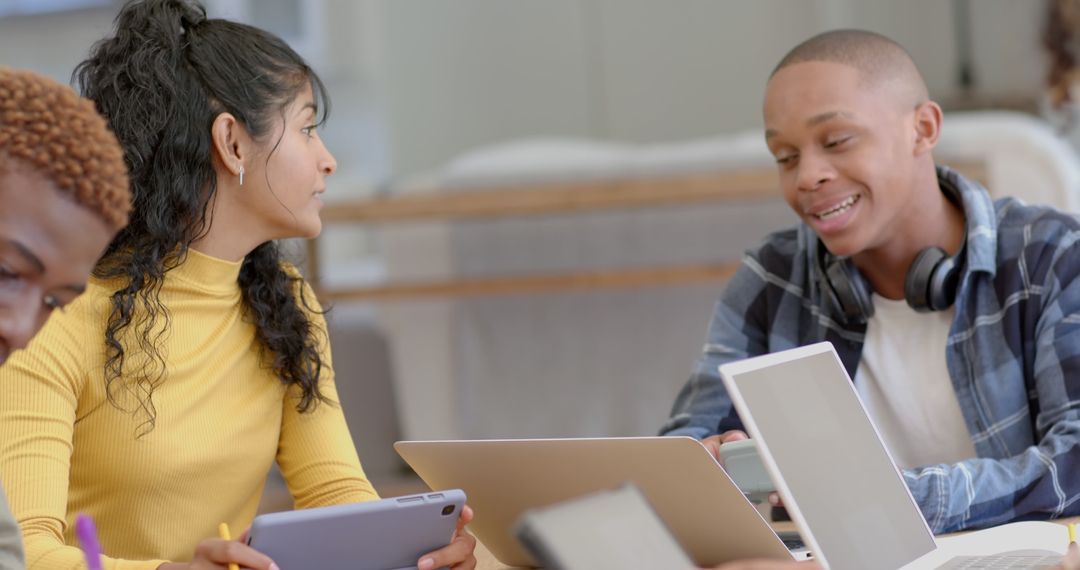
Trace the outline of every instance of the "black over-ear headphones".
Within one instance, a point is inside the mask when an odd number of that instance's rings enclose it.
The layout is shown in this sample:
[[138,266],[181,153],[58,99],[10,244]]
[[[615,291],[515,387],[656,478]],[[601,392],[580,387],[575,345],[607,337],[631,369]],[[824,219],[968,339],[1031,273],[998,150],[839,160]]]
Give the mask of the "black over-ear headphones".
[[[966,245],[966,234],[964,244],[955,257],[949,257],[940,247],[930,247],[919,252],[906,273],[904,289],[905,298],[909,306],[919,312],[926,312],[944,310],[951,306],[955,299]],[[822,289],[849,322],[865,323],[873,314],[873,306],[868,285],[848,259],[833,256],[819,239],[816,258],[819,265]],[[962,201],[959,191],[945,179],[938,182],[948,199],[962,208]]]

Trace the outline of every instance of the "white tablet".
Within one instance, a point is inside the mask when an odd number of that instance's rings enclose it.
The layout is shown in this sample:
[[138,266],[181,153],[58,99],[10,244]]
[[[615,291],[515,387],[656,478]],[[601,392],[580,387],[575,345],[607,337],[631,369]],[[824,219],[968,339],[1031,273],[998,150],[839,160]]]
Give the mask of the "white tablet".
[[696,568],[637,487],[629,483],[619,489],[602,491],[550,506],[529,510],[520,519],[515,532],[516,536],[542,567],[548,570],[594,570],[606,568],[643,568],[669,570],[689,570]]
[[266,514],[255,518],[250,531],[248,544],[273,559],[281,570],[306,570],[314,568],[329,570],[394,570],[415,569],[417,562],[422,555],[446,546],[451,540],[466,497],[463,491],[455,489],[351,504]]

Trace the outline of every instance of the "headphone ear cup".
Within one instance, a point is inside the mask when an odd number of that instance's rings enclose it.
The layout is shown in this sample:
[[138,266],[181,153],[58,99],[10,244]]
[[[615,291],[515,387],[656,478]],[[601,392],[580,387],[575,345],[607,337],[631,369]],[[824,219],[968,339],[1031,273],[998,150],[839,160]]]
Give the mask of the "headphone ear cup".
[[873,305],[869,293],[851,272],[848,260],[841,258],[836,258],[829,255],[823,270],[827,287],[831,294],[832,298],[844,315],[847,322],[865,323],[873,314]]
[[955,300],[960,274],[960,264],[957,257],[947,257],[939,263],[932,273],[929,288],[929,305],[932,310],[937,311],[946,309],[952,305]]
[[[906,273],[904,289],[905,298],[909,306],[918,312],[928,312],[947,307],[951,302],[942,307],[935,296],[940,297],[941,293],[940,289],[935,292],[932,281],[939,265],[948,258],[943,248],[931,247],[923,250],[918,254]],[[949,267],[953,266],[950,260]]]

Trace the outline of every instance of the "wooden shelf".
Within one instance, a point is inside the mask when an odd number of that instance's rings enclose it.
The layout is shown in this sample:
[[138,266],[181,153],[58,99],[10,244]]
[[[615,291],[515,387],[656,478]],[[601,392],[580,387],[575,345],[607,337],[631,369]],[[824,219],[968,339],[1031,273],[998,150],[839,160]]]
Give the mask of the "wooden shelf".
[[682,204],[741,199],[758,200],[779,197],[778,176],[774,168],[737,171],[710,172],[653,178],[618,179],[588,182],[503,186],[447,190],[435,193],[393,195],[327,204],[322,213],[323,223],[390,223],[408,221],[524,216],[619,208],[638,208],[671,204]]
[[[692,173],[659,177],[454,189],[425,193],[399,194],[328,204],[321,213],[324,224],[389,224],[393,223],[536,216],[604,210],[621,210],[673,205],[779,199],[780,195],[777,170],[771,167]],[[378,301],[481,296],[597,289],[679,285],[728,279],[737,267],[737,262],[710,264],[645,267],[566,273],[483,277],[419,282],[399,282],[370,287],[324,288],[319,277],[319,245],[316,239],[307,241],[309,281],[323,299],[330,301]],[[987,170],[983,162],[946,162],[969,177],[986,184]]]
[[721,281],[731,278],[738,266],[737,262],[712,265],[684,265],[554,274],[522,275],[425,282],[401,282],[382,286],[327,290],[322,291],[320,297],[330,301],[381,301],[455,297],[475,297],[496,295],[584,290],[600,288],[632,288],[656,286],[668,286]]

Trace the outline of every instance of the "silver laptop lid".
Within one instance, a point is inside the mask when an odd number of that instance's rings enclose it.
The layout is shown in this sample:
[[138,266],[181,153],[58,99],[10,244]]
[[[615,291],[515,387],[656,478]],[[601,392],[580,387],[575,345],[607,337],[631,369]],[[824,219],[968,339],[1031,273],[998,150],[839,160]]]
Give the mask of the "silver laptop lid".
[[754,558],[794,559],[792,554],[699,441],[684,437],[642,437],[638,438],[607,438],[396,442],[395,449],[432,489],[462,488],[467,494],[475,515],[469,529],[502,563],[513,566],[533,566],[535,562],[513,536],[514,525],[525,511],[633,482],[642,492],[685,551],[701,566],[712,566],[735,559]]
[[762,459],[777,484],[781,496],[815,556],[832,570],[895,569],[935,549],[936,543],[901,475],[857,396],[856,391],[832,345],[826,342],[723,365],[719,371],[748,432],[757,442]]

